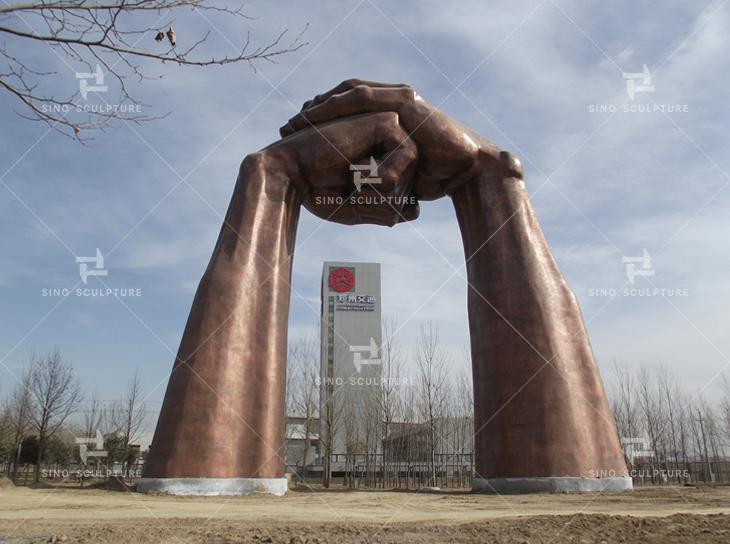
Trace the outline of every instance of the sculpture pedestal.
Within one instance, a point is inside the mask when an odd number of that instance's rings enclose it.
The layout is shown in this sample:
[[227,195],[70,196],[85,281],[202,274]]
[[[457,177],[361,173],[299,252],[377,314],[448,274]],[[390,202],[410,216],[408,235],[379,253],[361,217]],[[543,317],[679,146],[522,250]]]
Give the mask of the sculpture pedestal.
[[498,478],[492,479],[474,478],[472,492],[477,492],[497,494],[513,494],[543,492],[618,492],[633,491],[632,477],[585,478],[581,477],[534,477],[530,478]]
[[285,495],[287,488],[287,478],[141,478],[137,485],[137,492],[153,491],[178,495],[222,496],[233,495],[247,495],[255,493],[268,493],[279,496]]

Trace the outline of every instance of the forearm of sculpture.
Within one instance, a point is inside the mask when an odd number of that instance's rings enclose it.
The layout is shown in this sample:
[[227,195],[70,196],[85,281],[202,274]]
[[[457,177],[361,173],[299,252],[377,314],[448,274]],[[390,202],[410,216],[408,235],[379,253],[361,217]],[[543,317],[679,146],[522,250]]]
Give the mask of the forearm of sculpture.
[[467,262],[469,323],[471,331],[475,397],[475,451],[483,453],[476,458],[477,478],[567,476],[594,476],[601,470],[623,471],[625,463],[577,300],[557,266],[538,223],[524,183],[520,162],[513,155],[503,152],[498,163],[481,173],[476,180],[459,187],[451,194],[462,234]]
[[145,472],[147,478],[278,478],[283,476],[285,401],[286,344],[292,258],[300,206],[298,189],[281,177],[279,169],[260,153],[248,156],[242,164],[232,199],[211,260],[197,290],[172,373]]

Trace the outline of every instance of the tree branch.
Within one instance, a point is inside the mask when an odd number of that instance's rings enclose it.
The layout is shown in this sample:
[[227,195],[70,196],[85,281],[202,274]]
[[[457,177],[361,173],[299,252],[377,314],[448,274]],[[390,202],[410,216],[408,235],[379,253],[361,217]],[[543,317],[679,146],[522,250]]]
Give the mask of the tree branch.
[[[141,81],[162,77],[144,74],[134,59],[175,63],[180,66],[212,66],[246,62],[255,70],[254,62],[263,60],[275,63],[277,56],[296,51],[306,45],[301,39],[308,26],[289,43],[281,45],[287,30],[283,31],[272,43],[248,53],[250,34],[239,54],[232,56],[202,58],[197,49],[208,40],[210,32],[196,40],[185,39],[189,45],[179,50],[169,37],[171,48],[161,54],[138,44],[148,36],[152,37],[172,27],[167,13],[176,13],[184,7],[199,11],[217,12],[230,17],[252,19],[237,9],[209,5],[205,0],[144,0],[101,3],[40,0],[33,2],[0,7],[0,33],[17,40],[30,40],[48,45],[63,60],[67,59],[83,64],[97,79],[99,85],[89,84],[78,72],[79,90],[64,99],[44,96],[38,90],[39,84],[53,74],[30,68],[26,62],[8,53],[11,43],[0,47],[0,52],[7,60],[9,71],[0,74],[0,87],[18,98],[27,109],[26,116],[16,111],[22,118],[46,122],[52,128],[83,143],[91,138],[81,136],[82,131],[111,127],[114,121],[139,122],[163,118],[168,114],[153,117],[142,114],[138,107],[151,107],[134,99],[126,87],[124,72],[115,67],[120,63]],[[110,77],[112,85],[119,88],[119,98],[112,104],[106,103],[97,111],[79,103],[90,92],[99,92],[109,86],[103,77]],[[144,12],[161,15],[150,25],[145,25]],[[40,19],[47,29],[40,32],[33,26]],[[133,115],[124,114],[131,107]],[[106,62],[111,54],[114,62]]]

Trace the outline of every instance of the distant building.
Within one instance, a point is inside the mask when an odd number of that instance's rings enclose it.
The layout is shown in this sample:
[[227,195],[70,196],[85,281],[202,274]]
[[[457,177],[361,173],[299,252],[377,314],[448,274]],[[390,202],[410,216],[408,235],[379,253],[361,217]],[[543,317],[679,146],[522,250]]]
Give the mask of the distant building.
[[[367,418],[379,417],[378,405],[381,385],[381,368],[380,349],[382,341],[380,263],[324,262],[322,277],[321,337],[320,436],[323,450],[331,449],[330,453],[348,453],[361,446],[362,442],[371,438]],[[349,409],[343,411],[345,404]]]
[[309,479],[322,478],[323,483],[328,481],[328,475],[349,486],[376,485],[395,487],[444,484],[461,486],[470,485],[473,474],[473,417],[439,417],[432,428],[414,413],[409,421],[391,420],[385,427],[381,405],[382,383],[382,338],[380,265],[375,263],[325,262],[321,281],[321,334],[318,415],[310,418],[303,414],[291,413],[287,415],[286,471]]

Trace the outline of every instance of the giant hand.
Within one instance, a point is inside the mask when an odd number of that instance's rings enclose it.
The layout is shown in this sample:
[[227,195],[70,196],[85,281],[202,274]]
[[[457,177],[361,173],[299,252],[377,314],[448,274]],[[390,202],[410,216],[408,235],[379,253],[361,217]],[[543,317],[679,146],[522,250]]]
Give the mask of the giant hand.
[[[398,222],[415,219],[419,212],[417,200],[410,196],[417,155],[417,147],[399,123],[399,115],[394,112],[380,112],[339,119],[334,119],[314,127],[310,126],[263,149],[259,154],[269,164],[280,172],[270,183],[293,183],[299,188],[304,206],[315,215],[323,219],[349,225],[369,223],[391,226]],[[366,182],[355,184],[354,179],[357,175]],[[368,169],[372,160],[376,166],[374,172]]]
[[301,111],[280,129],[281,136],[285,137],[312,126],[357,114],[388,111],[397,112],[401,124],[412,140],[417,144],[419,151],[418,168],[412,194],[419,200],[433,200],[450,193],[457,186],[472,179],[499,161],[500,149],[484,137],[454,120],[418,95],[411,86],[403,84],[389,84],[351,79],[342,83],[330,91],[318,96],[304,104]]
[[[145,472],[136,489],[203,494],[237,494],[260,490],[283,493],[284,400],[287,328],[294,238],[301,204],[320,217],[346,224],[367,222],[388,225],[418,216],[417,204],[402,205],[380,200],[361,205],[348,200],[356,192],[350,167],[377,157],[382,184],[359,188],[376,197],[412,197],[424,201],[450,195],[462,234],[466,260],[475,410],[475,489],[488,491],[623,490],[631,488],[620,447],[578,303],[555,263],[528,197],[519,160],[425,102],[408,86],[350,80],[305,104],[301,113],[282,128],[282,140],[244,159],[232,200],[211,261],[198,288],[167,390]],[[348,196],[346,201],[329,204],[326,197]]]

